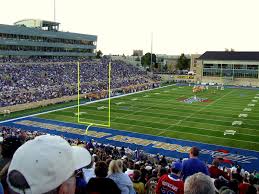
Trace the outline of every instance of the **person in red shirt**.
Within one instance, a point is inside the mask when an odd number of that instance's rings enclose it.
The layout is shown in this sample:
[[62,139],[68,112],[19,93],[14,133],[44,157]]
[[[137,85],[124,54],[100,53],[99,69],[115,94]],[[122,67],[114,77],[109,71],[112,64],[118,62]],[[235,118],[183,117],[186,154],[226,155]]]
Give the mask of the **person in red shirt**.
[[220,177],[221,176],[223,176],[225,179],[230,180],[230,178],[227,173],[223,171],[218,168],[219,164],[219,160],[218,159],[214,159],[211,166],[210,166],[208,170],[209,170],[210,177],[216,179]]
[[184,183],[180,178],[181,173],[182,169],[182,163],[180,162],[174,162],[173,164],[172,162],[171,174],[169,175],[166,174],[166,175],[161,176],[158,182],[156,189],[156,194],[184,194]]
[[246,194],[247,191],[250,185],[247,179],[248,178],[244,178],[243,183],[240,183],[238,187],[239,191],[239,194]]

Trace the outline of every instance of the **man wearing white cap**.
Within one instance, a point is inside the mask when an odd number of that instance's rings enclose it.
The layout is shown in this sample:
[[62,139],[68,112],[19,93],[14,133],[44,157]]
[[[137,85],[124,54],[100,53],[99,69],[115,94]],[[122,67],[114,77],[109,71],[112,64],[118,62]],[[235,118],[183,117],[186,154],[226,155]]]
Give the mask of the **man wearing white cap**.
[[27,194],[74,194],[76,185],[75,175],[75,171],[90,164],[91,162],[91,155],[85,148],[72,146],[64,139],[58,136],[43,135],[37,137],[33,140],[31,140],[22,145],[15,153],[12,160],[8,171],[7,180],[10,189],[10,193]]

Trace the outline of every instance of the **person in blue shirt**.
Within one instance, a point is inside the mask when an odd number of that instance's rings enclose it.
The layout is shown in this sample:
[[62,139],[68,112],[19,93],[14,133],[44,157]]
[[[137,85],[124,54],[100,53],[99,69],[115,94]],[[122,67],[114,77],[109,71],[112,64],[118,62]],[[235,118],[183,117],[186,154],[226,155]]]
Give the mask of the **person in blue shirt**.
[[183,165],[182,176],[184,181],[187,177],[199,172],[201,172],[205,174],[205,175],[209,175],[208,169],[204,162],[201,161],[198,157],[199,153],[199,149],[196,147],[192,147],[190,150],[189,159],[183,161]]

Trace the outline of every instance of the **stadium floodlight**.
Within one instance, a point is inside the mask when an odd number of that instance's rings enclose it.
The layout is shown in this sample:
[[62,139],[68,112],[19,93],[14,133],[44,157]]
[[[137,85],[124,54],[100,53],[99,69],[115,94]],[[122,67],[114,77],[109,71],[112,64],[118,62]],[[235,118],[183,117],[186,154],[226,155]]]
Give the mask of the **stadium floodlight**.
[[82,115],[80,111],[80,105],[83,105],[81,104],[80,103],[80,69],[80,62],[78,62],[77,65],[77,69],[78,73],[77,78],[78,76],[77,85],[78,90],[77,99],[77,115],[76,113],[77,118],[77,122],[80,124],[86,124],[87,126],[85,134],[87,134],[88,129],[92,126],[106,127],[110,127],[111,125],[111,62],[109,62],[108,67],[108,119],[107,124],[103,124],[90,122],[82,121],[80,120],[80,116]]

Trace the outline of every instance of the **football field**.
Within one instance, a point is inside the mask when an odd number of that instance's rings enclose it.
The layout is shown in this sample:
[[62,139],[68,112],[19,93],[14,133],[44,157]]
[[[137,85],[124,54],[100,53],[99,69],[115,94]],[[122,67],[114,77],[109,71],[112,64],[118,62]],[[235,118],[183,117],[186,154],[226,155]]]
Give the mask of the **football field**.
[[[255,150],[259,151],[259,90],[245,89],[234,89],[226,88],[223,90],[211,87],[207,90],[200,92],[195,95],[192,91],[192,87],[186,86],[167,86],[167,87],[155,89],[150,91],[143,92],[111,99],[111,128],[118,130],[122,130],[158,136],[162,136],[213,144]],[[85,122],[106,125],[108,121],[108,100],[82,105],[80,105],[80,121]],[[77,112],[77,107],[61,110],[40,115],[37,117],[48,119],[74,123],[78,123]],[[236,131],[234,135],[229,134],[224,135],[225,130],[232,130]]]

